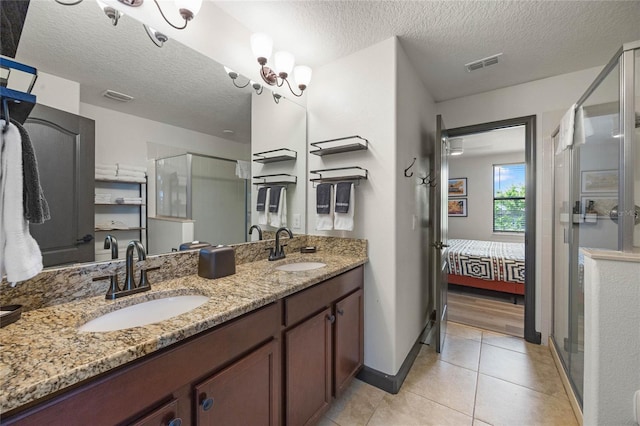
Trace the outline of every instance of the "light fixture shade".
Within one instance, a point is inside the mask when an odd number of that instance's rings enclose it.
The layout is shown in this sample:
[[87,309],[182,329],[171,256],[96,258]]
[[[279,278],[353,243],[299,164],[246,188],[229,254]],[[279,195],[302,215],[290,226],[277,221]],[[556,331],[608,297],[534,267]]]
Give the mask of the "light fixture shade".
[[298,86],[308,86],[311,79],[312,74],[312,70],[310,67],[303,65],[299,65],[294,68],[294,77],[295,81]]
[[287,75],[291,74],[295,63],[295,59],[293,55],[289,52],[285,51],[277,51],[275,55],[274,67],[277,74],[286,73]]
[[106,7],[108,7],[105,3],[100,0],[96,0],[97,3],[100,8],[100,9],[104,11]]
[[189,11],[194,15],[192,16],[196,16],[201,8],[202,4],[202,0],[175,0],[175,4],[178,9],[184,9]]
[[251,47],[255,58],[264,58],[269,59],[272,53],[273,45],[273,41],[267,34],[263,33],[256,33],[251,36]]

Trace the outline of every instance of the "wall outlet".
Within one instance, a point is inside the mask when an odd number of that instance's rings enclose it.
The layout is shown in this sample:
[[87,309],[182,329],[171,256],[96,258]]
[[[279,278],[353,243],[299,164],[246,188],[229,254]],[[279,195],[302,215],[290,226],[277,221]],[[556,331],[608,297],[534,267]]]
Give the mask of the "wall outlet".
[[293,229],[301,229],[301,215],[299,214],[294,214],[293,217],[293,221],[292,225]]

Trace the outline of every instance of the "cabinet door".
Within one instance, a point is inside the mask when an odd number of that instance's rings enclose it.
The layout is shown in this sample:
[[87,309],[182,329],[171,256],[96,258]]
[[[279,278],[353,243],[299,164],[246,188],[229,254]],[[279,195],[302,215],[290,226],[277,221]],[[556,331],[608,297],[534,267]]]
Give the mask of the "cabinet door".
[[286,357],[286,424],[292,426],[304,425],[314,423],[331,401],[332,344],[331,337],[332,323],[336,320],[328,308],[285,333]]
[[278,346],[274,340],[201,383],[195,386],[195,399],[198,405],[196,412],[197,425],[223,425],[227,426],[240,425],[244,426],[277,425],[279,421],[280,388]]
[[358,291],[343,299],[336,304],[335,343],[335,361],[334,392],[337,397],[349,383],[350,379],[358,372],[363,363],[363,290]]

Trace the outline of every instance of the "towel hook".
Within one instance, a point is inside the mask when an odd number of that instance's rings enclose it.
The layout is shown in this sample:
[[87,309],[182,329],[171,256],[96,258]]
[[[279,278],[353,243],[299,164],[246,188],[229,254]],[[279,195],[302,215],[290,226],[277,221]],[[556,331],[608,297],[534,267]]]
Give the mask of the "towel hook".
[[412,162],[411,165],[404,170],[404,176],[407,177],[411,177],[413,176],[413,172],[412,171],[409,175],[407,172],[412,168],[416,161],[416,157],[414,157]]

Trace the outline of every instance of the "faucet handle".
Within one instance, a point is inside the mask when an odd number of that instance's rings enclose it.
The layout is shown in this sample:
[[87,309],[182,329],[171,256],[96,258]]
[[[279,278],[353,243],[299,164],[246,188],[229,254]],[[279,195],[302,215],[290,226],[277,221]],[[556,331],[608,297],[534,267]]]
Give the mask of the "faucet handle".
[[286,245],[288,244],[281,244],[280,248],[280,252],[279,255],[284,255],[284,247],[288,246]]

